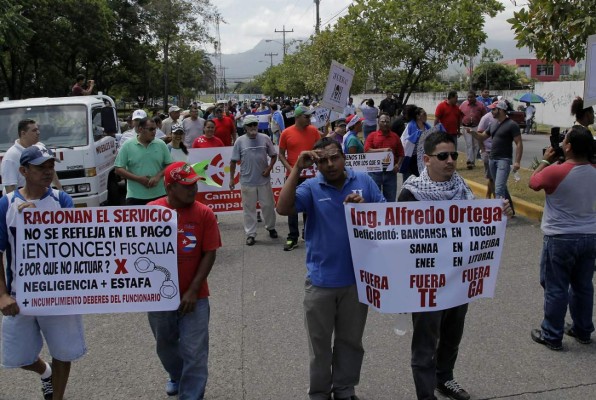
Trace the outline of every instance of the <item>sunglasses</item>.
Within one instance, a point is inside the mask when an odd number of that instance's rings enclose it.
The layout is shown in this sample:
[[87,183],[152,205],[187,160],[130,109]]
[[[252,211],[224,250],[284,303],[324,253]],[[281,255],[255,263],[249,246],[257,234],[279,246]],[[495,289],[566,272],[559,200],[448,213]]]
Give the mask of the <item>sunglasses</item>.
[[248,123],[250,124],[246,124],[245,126],[250,127],[255,127],[259,124],[257,123]]
[[457,160],[459,155],[458,152],[439,152],[441,153],[433,154],[426,154],[430,157],[434,157],[436,156],[438,160],[443,161],[447,160],[449,156],[450,156],[453,161]]

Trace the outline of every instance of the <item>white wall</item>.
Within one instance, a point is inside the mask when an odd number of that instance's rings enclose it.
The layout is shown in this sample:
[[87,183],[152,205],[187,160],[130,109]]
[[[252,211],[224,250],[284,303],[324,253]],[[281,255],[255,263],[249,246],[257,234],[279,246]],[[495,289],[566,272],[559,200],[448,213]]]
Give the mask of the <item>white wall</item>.
[[[563,82],[552,82],[536,83],[534,92],[540,95],[546,99],[546,104],[536,104],[536,120],[538,123],[555,126],[568,127],[573,124],[574,119],[570,114],[570,109],[571,103],[576,96],[583,96],[584,85],[584,81],[565,81]],[[414,104],[425,109],[430,114],[434,114],[435,108],[446,96],[446,92],[427,92],[423,93],[412,93],[407,104]],[[513,98],[527,92],[522,90],[517,90],[513,91],[497,91],[491,92],[491,95],[499,95],[513,102],[515,108],[522,103],[513,101]],[[378,106],[381,100],[386,97],[384,94],[362,94],[358,95],[353,95],[354,101],[357,106],[365,98],[372,98],[375,102],[375,106]],[[457,96],[465,99],[467,96],[467,91],[460,91]]]

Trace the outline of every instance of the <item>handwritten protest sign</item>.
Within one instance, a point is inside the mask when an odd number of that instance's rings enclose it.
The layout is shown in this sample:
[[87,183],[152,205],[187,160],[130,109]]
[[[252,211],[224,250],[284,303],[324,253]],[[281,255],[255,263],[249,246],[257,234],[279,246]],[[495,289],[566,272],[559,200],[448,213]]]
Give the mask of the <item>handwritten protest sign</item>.
[[596,35],[592,35],[588,37],[586,51],[586,74],[584,84],[584,107],[588,107],[596,104]]
[[176,212],[166,208],[145,206],[141,207],[113,207],[48,210],[25,209],[19,216],[17,231],[16,269],[17,299],[22,315],[55,315],[173,310],[179,306],[177,262],[176,252],[178,237]]
[[478,200],[474,201],[452,201],[357,204],[348,203],[345,207],[345,215],[350,236],[350,244],[360,301],[384,313],[420,312],[446,309],[485,297],[493,297],[505,234],[506,222],[501,200]]

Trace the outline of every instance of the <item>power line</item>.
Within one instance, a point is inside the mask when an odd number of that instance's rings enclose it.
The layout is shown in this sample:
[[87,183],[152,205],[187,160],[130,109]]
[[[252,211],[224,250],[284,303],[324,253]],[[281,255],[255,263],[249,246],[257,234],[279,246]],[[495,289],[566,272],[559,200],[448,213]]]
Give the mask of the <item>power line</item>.
[[330,18],[328,20],[321,24],[321,26],[325,26],[331,22],[335,19],[340,16],[341,12],[342,13],[349,8],[351,4],[349,4],[343,8]]

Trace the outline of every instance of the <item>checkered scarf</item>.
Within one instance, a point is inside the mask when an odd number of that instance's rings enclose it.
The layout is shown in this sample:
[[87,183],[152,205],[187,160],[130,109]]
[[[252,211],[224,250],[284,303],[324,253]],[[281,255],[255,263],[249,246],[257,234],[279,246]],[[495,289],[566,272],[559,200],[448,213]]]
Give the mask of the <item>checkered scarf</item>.
[[475,198],[471,190],[466,184],[461,176],[455,171],[449,181],[441,182],[436,182],[430,179],[426,168],[424,168],[419,177],[412,175],[403,184],[402,188],[409,190],[416,199],[421,201],[459,200],[470,200]]

